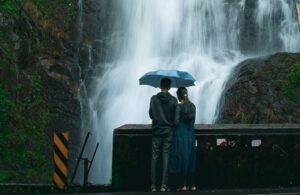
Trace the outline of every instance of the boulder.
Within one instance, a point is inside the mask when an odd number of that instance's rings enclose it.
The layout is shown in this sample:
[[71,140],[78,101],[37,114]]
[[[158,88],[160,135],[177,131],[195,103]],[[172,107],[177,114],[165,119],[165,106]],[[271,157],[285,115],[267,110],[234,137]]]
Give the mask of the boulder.
[[278,53],[273,55],[259,58],[249,59],[242,62],[235,68],[228,82],[225,87],[219,106],[219,114],[216,123],[300,123],[300,87],[299,83],[291,87],[295,94],[293,99],[290,98],[286,91],[290,84],[294,66],[300,62],[300,53]]

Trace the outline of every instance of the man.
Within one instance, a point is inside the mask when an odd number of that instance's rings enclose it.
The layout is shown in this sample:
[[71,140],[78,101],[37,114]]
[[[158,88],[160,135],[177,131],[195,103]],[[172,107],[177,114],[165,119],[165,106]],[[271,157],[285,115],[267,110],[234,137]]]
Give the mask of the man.
[[152,120],[152,149],[151,172],[151,191],[156,191],[157,177],[157,169],[158,159],[162,150],[162,170],[161,187],[160,191],[167,191],[168,173],[168,166],[169,156],[172,138],[173,130],[175,127],[175,116],[177,105],[177,99],[168,92],[170,88],[171,84],[171,80],[167,78],[163,78],[160,83],[161,92],[151,97],[149,113],[150,117]]

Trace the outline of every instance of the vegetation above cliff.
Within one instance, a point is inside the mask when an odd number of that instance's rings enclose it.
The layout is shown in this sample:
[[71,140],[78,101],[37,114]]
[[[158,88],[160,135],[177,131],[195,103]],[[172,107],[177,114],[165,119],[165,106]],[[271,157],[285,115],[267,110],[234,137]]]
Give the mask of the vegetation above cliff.
[[65,25],[67,25],[67,26],[73,21],[74,13],[74,8],[73,4],[74,0],[50,0],[52,1],[46,0],[32,0],[35,5],[36,5],[38,9],[42,14],[44,19],[50,21],[54,22],[58,19],[60,19],[64,18]]
[[0,0],[0,14],[4,15],[5,17],[14,18],[21,15],[25,15],[29,17],[40,31],[43,31],[49,33],[53,36],[60,38],[68,38],[70,31],[73,26],[73,23],[75,15],[75,8],[74,4],[75,4],[74,0],[50,0],[52,1],[46,0]]
[[[75,12],[74,5],[74,0],[30,0],[32,1],[27,0],[27,4],[24,4],[24,7],[27,12],[28,13],[32,15],[33,20],[34,20],[45,28],[47,28],[49,32],[50,31],[57,36],[66,38],[68,36],[67,34],[72,26],[74,19]],[[42,20],[40,20],[38,16],[42,16]]]
[[2,0],[0,0],[0,14],[1,12],[4,16],[8,17],[9,16],[15,16],[19,15],[19,11],[15,5],[12,1]]

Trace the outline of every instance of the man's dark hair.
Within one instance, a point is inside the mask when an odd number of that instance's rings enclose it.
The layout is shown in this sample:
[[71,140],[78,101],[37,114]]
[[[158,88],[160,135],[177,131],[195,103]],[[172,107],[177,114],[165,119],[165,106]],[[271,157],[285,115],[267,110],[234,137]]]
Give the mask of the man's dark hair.
[[161,78],[160,84],[160,88],[163,89],[170,89],[171,85],[171,80],[168,78],[163,78],[162,80]]

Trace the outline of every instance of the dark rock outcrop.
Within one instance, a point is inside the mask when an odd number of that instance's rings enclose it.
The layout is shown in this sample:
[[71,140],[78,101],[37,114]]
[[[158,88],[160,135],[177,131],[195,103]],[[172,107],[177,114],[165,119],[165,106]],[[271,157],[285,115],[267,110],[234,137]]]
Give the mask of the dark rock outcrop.
[[52,118],[52,121],[49,125],[49,129],[56,130],[70,131],[74,133],[72,134],[77,134],[80,126],[80,106],[79,101],[77,96],[79,87],[78,82],[73,76],[72,71],[74,65],[69,61],[61,59],[55,59],[51,56],[47,55],[40,55],[38,59],[37,66],[40,70],[41,77],[44,84],[43,87],[46,101],[51,112],[55,113]]
[[300,63],[300,54],[279,53],[270,56],[259,58],[246,60],[238,65],[233,72],[231,78],[226,85],[219,107],[219,114],[216,123],[300,123],[300,88],[299,83],[298,85],[291,87],[295,94],[295,99],[291,100],[286,92],[288,87],[294,65]]

